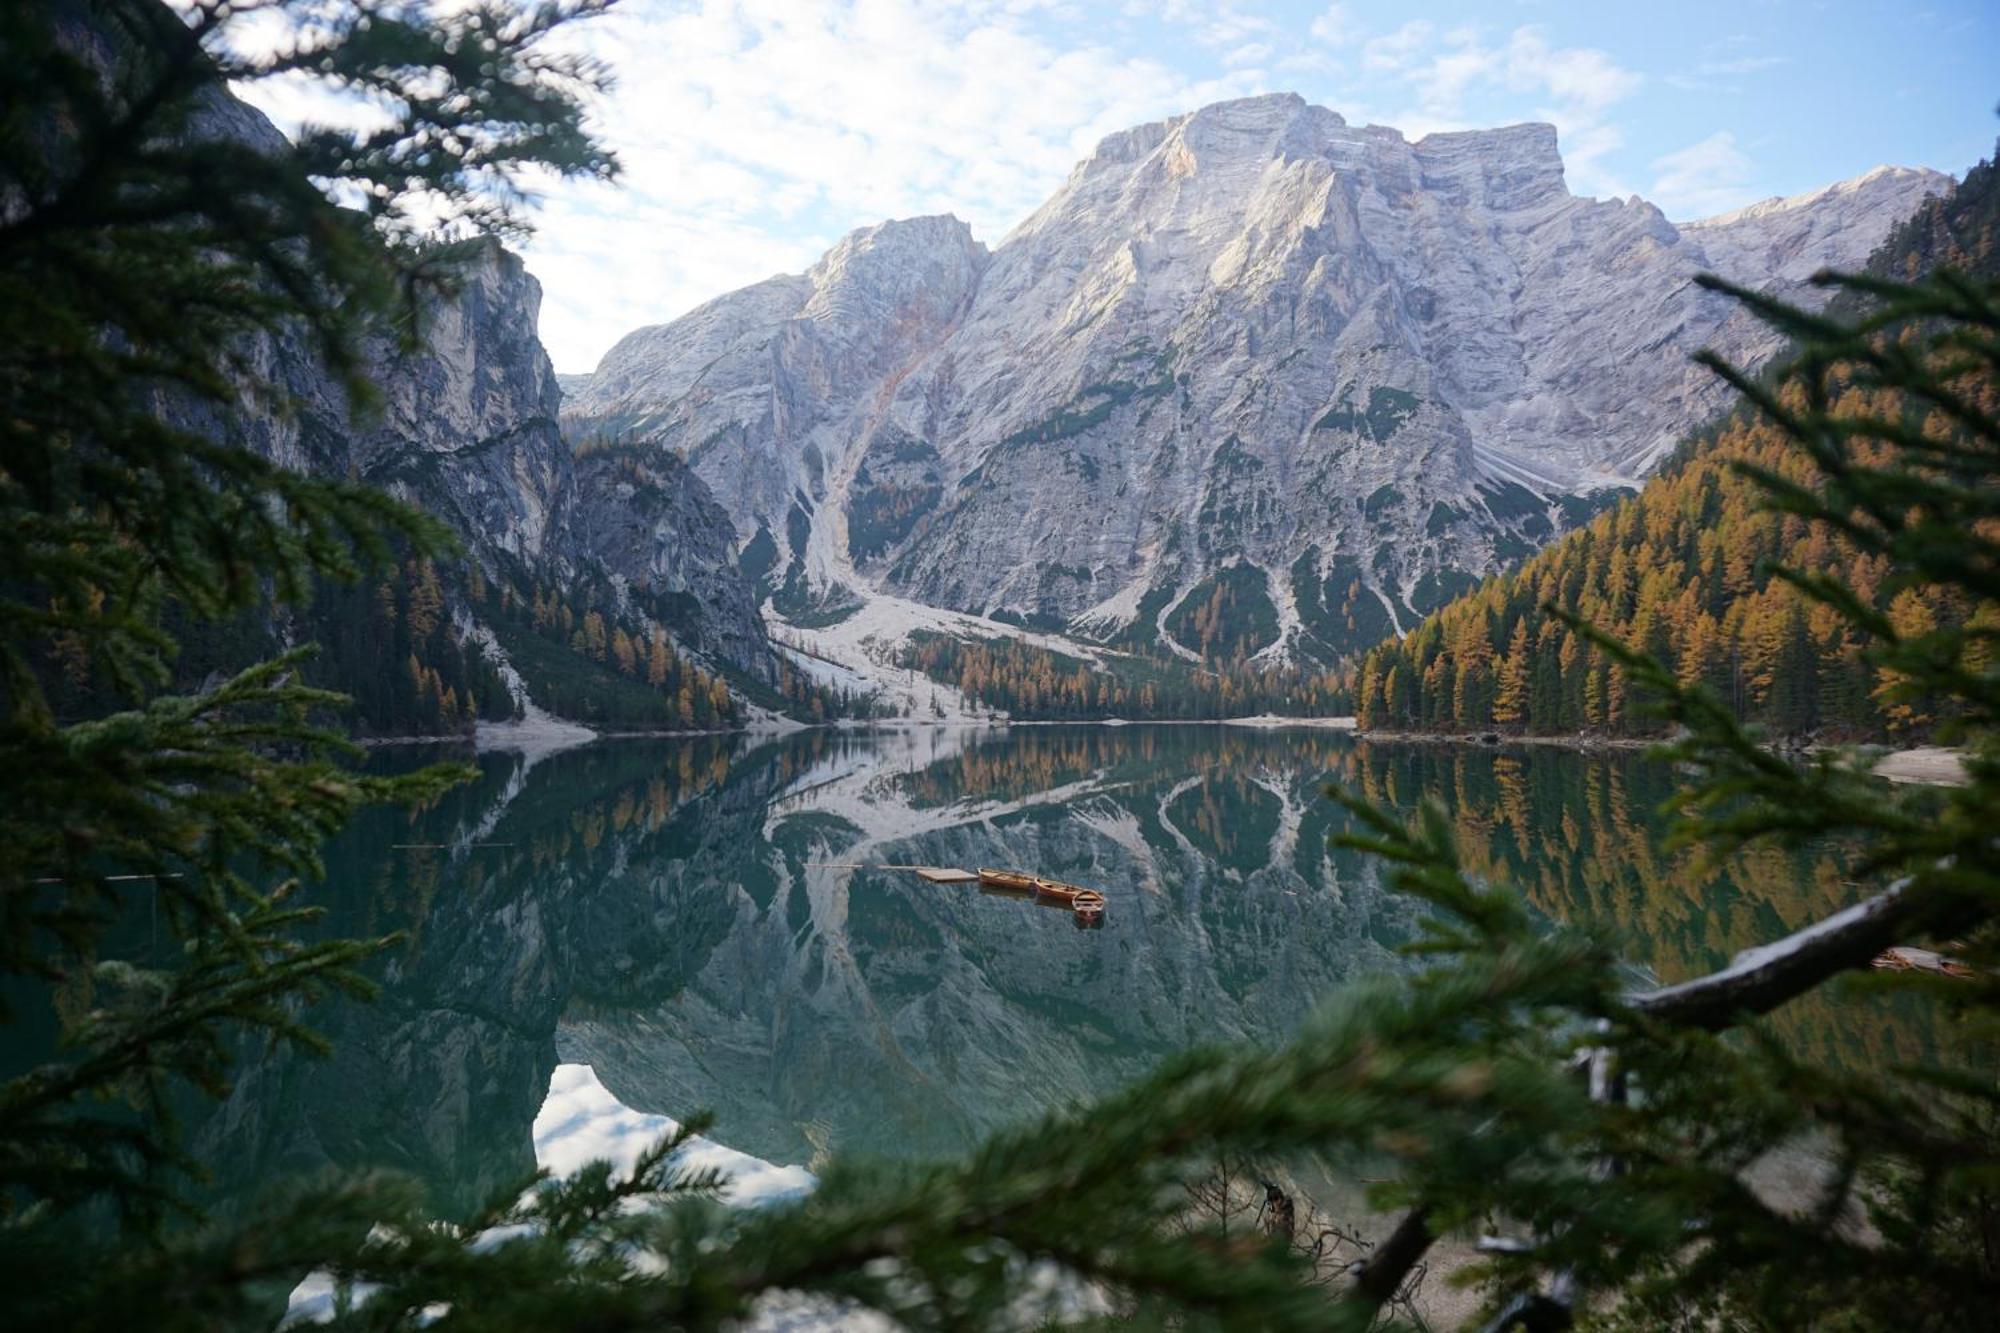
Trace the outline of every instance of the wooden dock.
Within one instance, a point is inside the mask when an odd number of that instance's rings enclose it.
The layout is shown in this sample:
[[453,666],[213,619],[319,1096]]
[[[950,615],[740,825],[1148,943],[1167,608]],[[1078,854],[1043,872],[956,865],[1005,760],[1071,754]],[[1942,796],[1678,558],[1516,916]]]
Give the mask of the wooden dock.
[[806,862],[807,867],[820,868],[891,871],[912,873],[927,882],[937,884],[953,884],[976,883],[979,878],[977,873],[957,868],[922,865],[863,863]]

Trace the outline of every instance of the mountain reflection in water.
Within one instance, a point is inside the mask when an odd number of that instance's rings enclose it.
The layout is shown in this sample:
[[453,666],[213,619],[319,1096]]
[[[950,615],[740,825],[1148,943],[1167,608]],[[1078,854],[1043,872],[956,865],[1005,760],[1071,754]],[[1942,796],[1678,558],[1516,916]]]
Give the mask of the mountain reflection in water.
[[[1374,862],[1326,845],[1347,818],[1319,792],[1331,780],[1402,808],[1434,794],[1453,812],[1470,866],[1515,884],[1551,916],[1594,919],[1620,930],[1636,966],[1673,980],[1849,900],[1835,858],[1764,854],[1709,873],[1655,850],[1674,773],[1631,753],[1373,744],[1331,731],[1164,726],[802,733],[759,741],[728,737],[608,741],[538,759],[481,754],[479,781],[417,814],[373,812],[329,848],[323,929],[346,936],[404,930],[409,942],[377,967],[385,990],[375,1003],[328,1002],[313,1014],[336,1050],[326,1061],[247,1050],[232,1097],[200,1128],[196,1154],[211,1162],[224,1197],[325,1165],[396,1167],[424,1178],[444,1208],[464,1207],[534,1167],[536,1122],[558,1064],[589,1065],[611,1098],[641,1117],[716,1112],[716,1142],[770,1163],[813,1166],[830,1150],[915,1158],[960,1151],[993,1129],[1130,1082],[1172,1053],[1207,1042],[1280,1040],[1346,978],[1410,965],[1396,953],[1424,909],[1387,889]],[[1027,902],[827,862],[1019,867],[1103,890],[1110,903],[1103,930],[1083,931]],[[1907,1038],[1891,1025],[1856,1026],[1814,1003],[1779,1016],[1787,1037],[1804,1045],[1890,1059]],[[386,767],[429,758],[401,749],[376,757]]]

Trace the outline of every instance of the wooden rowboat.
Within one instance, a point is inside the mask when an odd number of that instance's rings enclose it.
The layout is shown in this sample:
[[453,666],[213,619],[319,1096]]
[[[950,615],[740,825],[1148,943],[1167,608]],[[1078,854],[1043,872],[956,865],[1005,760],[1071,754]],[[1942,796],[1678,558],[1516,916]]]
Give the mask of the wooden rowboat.
[[1100,891],[1023,872],[992,868],[980,868],[978,878],[982,892],[1033,899],[1037,904],[1071,910],[1079,927],[1102,926],[1106,900]]
[[1079,928],[1102,926],[1105,907],[1105,896],[1098,891],[1020,871],[986,867],[976,871],[925,865],[807,862],[811,867],[841,870],[909,871],[926,882],[939,885],[977,883],[982,893],[1029,899],[1040,905],[1070,910]]
[[1034,892],[1038,900],[1044,900],[1067,906],[1074,906],[1080,901],[1088,902],[1093,901],[1101,909],[1104,895],[1096,891],[1060,881],[1038,877],[1034,882]]
[[1018,871],[981,867],[977,873],[981,888],[1002,892],[1029,895],[1035,892],[1037,881],[1035,876]]
[[1963,979],[1970,979],[1976,975],[1975,970],[1960,961],[1930,950],[1900,946],[1889,949],[1875,958],[1870,965],[1877,969],[1899,971],[1926,971]]
[[1074,923],[1080,928],[1094,928],[1103,926],[1105,903],[1105,898],[1100,892],[1089,889],[1077,889],[1069,899],[1069,905],[1073,914]]

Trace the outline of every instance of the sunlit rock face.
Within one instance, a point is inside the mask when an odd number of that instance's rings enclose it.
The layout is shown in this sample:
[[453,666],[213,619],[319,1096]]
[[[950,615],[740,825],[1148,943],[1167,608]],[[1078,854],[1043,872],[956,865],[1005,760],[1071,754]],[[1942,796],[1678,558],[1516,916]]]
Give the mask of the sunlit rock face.
[[1142,641],[1164,635],[1180,598],[1208,594],[1220,570],[1263,625],[1246,647],[1322,654],[1365,643],[1582,518],[1616,483],[1640,477],[1725,400],[1719,384],[1688,357],[1704,345],[1755,364],[1777,344],[1730,302],[1689,282],[1704,270],[1816,304],[1811,271],[1860,265],[1893,224],[1951,181],[1935,172],[1887,169],[1808,195],[1678,227],[1646,201],[1580,199],[1568,193],[1554,130],[1542,124],[1408,139],[1283,94],[1227,103],[1107,138],[1048,202],[989,253],[949,217],[884,224],[850,235],[805,275],[774,278],[622,340],[573,394],[565,410],[680,450],[717,493],[761,565],[809,591],[870,584],[952,608],[1036,618]]

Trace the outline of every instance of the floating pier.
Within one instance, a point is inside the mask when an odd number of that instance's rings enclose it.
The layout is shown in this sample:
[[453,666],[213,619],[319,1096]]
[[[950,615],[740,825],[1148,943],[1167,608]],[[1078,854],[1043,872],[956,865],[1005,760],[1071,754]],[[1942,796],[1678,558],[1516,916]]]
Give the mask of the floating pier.
[[977,883],[980,877],[976,872],[956,868],[922,865],[867,863],[807,862],[808,866],[815,868],[892,871],[913,873],[927,882],[938,884]]
[[980,879],[977,873],[957,868],[923,866],[912,868],[912,872],[927,882],[937,884],[952,884],[975,883]]

